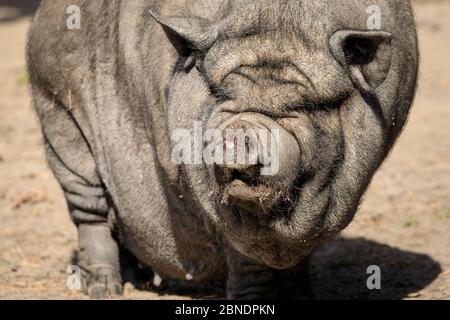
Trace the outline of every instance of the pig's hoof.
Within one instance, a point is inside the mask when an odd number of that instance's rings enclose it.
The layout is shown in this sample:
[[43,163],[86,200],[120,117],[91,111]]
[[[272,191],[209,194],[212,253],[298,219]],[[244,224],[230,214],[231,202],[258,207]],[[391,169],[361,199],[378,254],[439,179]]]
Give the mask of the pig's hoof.
[[108,266],[101,266],[90,269],[92,270],[88,276],[87,283],[87,293],[91,299],[101,299],[110,298],[116,296],[122,295],[123,291],[123,286],[121,277],[119,272]]

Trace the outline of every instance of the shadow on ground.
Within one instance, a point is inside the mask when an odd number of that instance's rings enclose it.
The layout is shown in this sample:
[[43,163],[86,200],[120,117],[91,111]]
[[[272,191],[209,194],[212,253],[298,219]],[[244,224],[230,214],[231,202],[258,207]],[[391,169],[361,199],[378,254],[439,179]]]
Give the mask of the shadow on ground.
[[[312,262],[312,277],[314,292],[317,299],[337,299],[341,300],[352,299],[364,300],[369,299],[402,299],[423,289],[433,281],[442,271],[440,264],[427,255],[413,252],[405,251],[361,238],[340,238],[322,248],[314,255]],[[368,291],[367,284],[368,275],[367,268],[372,265],[378,265],[381,269],[381,278],[382,290]]]
[[0,23],[5,22],[11,21],[27,16],[31,16],[36,10],[41,0],[0,0]]

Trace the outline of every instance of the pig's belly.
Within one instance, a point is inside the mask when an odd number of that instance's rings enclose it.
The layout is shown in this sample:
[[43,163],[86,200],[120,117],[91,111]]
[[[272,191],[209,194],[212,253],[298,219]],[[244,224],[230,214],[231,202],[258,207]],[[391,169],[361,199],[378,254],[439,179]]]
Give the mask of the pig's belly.
[[[193,281],[197,282],[201,281],[220,280],[225,279],[227,268],[223,248],[221,244],[213,240],[213,236],[209,235],[202,221],[197,220],[185,215],[172,217],[165,215],[153,216],[149,215],[138,217],[120,217],[120,228],[123,245],[133,253],[141,263],[152,268],[152,270],[163,278]],[[175,219],[176,223],[171,222]]]

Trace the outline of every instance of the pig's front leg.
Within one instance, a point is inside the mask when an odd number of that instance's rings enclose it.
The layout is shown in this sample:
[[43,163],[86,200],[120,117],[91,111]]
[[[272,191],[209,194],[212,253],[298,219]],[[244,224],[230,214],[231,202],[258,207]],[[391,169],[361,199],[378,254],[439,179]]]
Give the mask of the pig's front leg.
[[38,88],[34,88],[33,92],[34,104],[42,125],[48,162],[63,190],[67,201],[71,217],[78,229],[80,250],[78,264],[82,270],[86,293],[93,298],[101,298],[122,293],[122,283],[119,265],[119,252],[117,242],[113,239],[109,219],[111,210],[107,196],[106,189],[98,173],[97,166],[87,139],[89,130],[84,131],[81,129],[90,127],[86,122],[76,120],[78,115],[82,119],[80,112],[83,106],[75,104],[69,109],[56,99]]
[[227,259],[229,272],[228,276],[226,289],[227,295],[227,299],[234,300],[259,300],[276,299],[277,297],[275,273],[274,270],[262,264],[259,264],[235,251],[232,248],[227,251]]
[[227,253],[227,258],[229,271],[227,283],[227,299],[236,300],[265,300],[269,299],[292,300],[306,300],[312,298],[309,274],[309,258],[305,259],[294,268],[283,270],[275,270],[263,264],[258,263],[230,249]]
[[282,270],[275,270],[276,276],[275,274],[276,279],[278,296],[277,298],[280,300],[308,300],[313,299],[312,289],[309,270],[310,258],[309,256],[303,260],[296,266],[290,269]]

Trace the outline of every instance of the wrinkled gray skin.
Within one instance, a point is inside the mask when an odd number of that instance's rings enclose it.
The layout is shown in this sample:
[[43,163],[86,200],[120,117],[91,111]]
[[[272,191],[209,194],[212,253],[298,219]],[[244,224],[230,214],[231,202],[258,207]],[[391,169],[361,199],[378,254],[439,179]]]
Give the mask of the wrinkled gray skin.
[[[195,281],[227,279],[227,297],[235,298],[302,297],[307,287],[307,260],[316,247],[337,234],[349,224],[374,173],[387,155],[405,123],[415,92],[418,62],[417,42],[414,22],[409,0],[341,0],[329,1],[267,0],[223,0],[119,1],[46,0],[42,2],[30,32],[28,59],[35,106],[42,124],[48,160],[65,193],[71,216],[79,230],[80,264],[86,272],[86,290],[93,298],[122,293],[119,247],[127,248],[142,264],[150,267],[164,278],[179,279],[191,278]],[[171,161],[171,133],[177,128],[192,129],[196,120],[203,121],[205,128],[218,128],[228,120],[240,127],[244,118],[247,125],[261,123],[268,128],[282,128],[285,139],[281,146],[283,163],[277,176],[256,178],[253,183],[269,188],[271,203],[259,207],[256,192],[252,207],[241,201],[253,189],[234,175],[243,188],[234,188],[226,167],[177,165]],[[66,7],[77,3],[82,9],[82,29],[66,30]],[[378,3],[382,16],[382,30],[367,30],[367,6]]]

